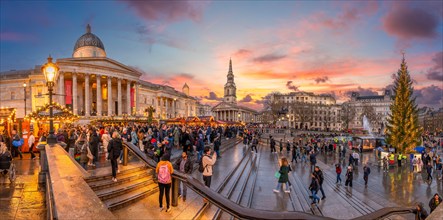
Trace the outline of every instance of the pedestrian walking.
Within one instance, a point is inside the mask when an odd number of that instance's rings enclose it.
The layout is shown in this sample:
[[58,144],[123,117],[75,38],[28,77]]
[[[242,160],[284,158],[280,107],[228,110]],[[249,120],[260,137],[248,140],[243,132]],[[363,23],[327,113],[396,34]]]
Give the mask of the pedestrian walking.
[[432,213],[442,201],[442,199],[439,195],[438,193],[435,193],[433,197],[431,199],[429,203],[430,211],[430,213]]
[[423,162],[421,158],[418,158],[417,161],[417,173],[421,173],[423,166]]
[[400,152],[398,156],[397,155],[398,167],[401,167],[402,166],[402,162],[403,156],[401,152]]
[[287,140],[286,147],[287,153],[289,156],[290,150],[291,145],[289,140]]
[[345,186],[346,186],[350,185],[348,186],[352,187],[353,175],[352,166],[348,166],[347,172],[346,173],[346,177]]
[[365,164],[363,168],[364,175],[363,178],[365,182],[365,186],[367,186],[368,182],[368,178],[370,173],[371,173],[371,170],[369,166],[367,165],[369,164]]
[[276,189],[272,190],[277,193],[280,192],[280,187],[281,189],[283,182],[286,186],[285,193],[290,193],[289,183],[289,178],[288,176],[290,169],[288,161],[286,158],[282,158],[280,168],[278,172],[279,174],[278,183]]
[[311,168],[310,168],[311,170],[315,169],[317,160],[316,159],[316,153],[312,150],[309,155],[309,159],[311,164]]
[[[191,160],[189,159],[188,158],[187,152],[182,152],[182,156],[175,162],[175,166],[174,169],[178,170],[181,172],[191,175],[193,170],[193,168]],[[185,183],[184,185],[184,182],[179,180],[179,197],[182,197],[184,202],[186,201],[187,191],[187,187]],[[181,186],[180,184],[181,182]]]
[[31,155],[31,159],[35,159],[36,157],[33,151],[34,151],[35,142],[35,138],[33,134],[33,132],[31,129],[30,133],[30,137],[29,135],[28,141],[29,151]]
[[252,141],[251,148],[251,152],[254,152],[254,149],[256,154],[257,152],[257,146],[259,142],[258,141],[257,137],[255,136],[254,136]]
[[284,140],[280,139],[279,145],[279,149],[280,155],[282,153],[283,149],[283,141]]
[[322,186],[324,179],[323,173],[321,169],[320,170],[319,166],[315,166],[314,171],[314,175],[317,179],[319,184],[319,190],[320,190],[322,194],[322,198],[320,199],[324,200],[326,197],[323,189]]
[[221,140],[222,138],[220,133],[218,133],[216,138],[214,140],[214,150],[217,156],[217,159],[221,158],[220,148],[221,144]]
[[312,201],[311,205],[313,205],[320,201],[320,199],[317,195],[317,194],[319,187],[318,179],[316,178],[314,174],[311,174],[311,183],[309,187],[309,189],[311,192]]
[[388,172],[388,159],[386,155],[383,159],[382,164],[383,162],[383,172]]
[[427,179],[427,180],[429,183],[430,185],[430,183],[433,179],[432,174],[432,170],[433,168],[430,162],[428,162],[428,164],[426,166],[427,176],[428,174]]
[[276,143],[273,137],[271,135],[270,137],[270,141],[271,153],[276,153],[276,145],[275,147]]
[[299,151],[297,146],[294,145],[292,149],[292,156],[291,163],[295,162],[294,161],[294,159],[297,164],[297,158],[298,154],[297,156],[297,151]]
[[336,176],[337,174],[336,180],[336,184],[339,183],[341,184],[342,182],[341,176],[342,170],[340,164],[337,164],[335,165],[336,169]]
[[173,169],[172,165],[168,160],[168,158],[165,154],[161,159],[161,160],[157,165],[156,170],[158,182],[159,190],[159,201],[160,211],[164,210],[163,209],[163,195],[165,195],[166,201],[166,212],[170,212],[171,208],[170,207],[170,191],[172,183],[172,177]]
[[98,155],[99,145],[100,139],[95,129],[94,128],[90,130],[89,145],[91,152],[93,156],[93,160],[91,165],[95,167],[97,162],[98,162]]
[[118,168],[118,164],[117,159],[119,158],[122,147],[123,149],[122,141],[118,132],[114,131],[112,134],[112,139],[110,139],[107,145],[108,158],[111,162],[112,174],[112,181],[117,182],[117,180],[116,176],[119,171]]
[[21,152],[24,141],[23,140],[18,134],[15,134],[13,139],[12,144],[13,153],[14,157],[20,156],[20,159],[24,159],[23,158],[22,152]]
[[436,178],[439,180],[443,179],[442,178],[442,160],[439,155],[436,159]]

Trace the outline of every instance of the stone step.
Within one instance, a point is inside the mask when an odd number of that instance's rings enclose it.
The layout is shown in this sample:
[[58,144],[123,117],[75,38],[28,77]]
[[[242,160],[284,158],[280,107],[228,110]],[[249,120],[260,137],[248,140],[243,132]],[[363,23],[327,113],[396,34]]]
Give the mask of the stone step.
[[[91,176],[84,179],[88,183],[90,183],[103,180],[111,180],[112,178],[112,173],[107,173],[109,174]],[[121,171],[118,175],[120,176],[123,175],[137,172],[142,170],[146,170],[148,169],[144,166],[139,166],[137,167]]]
[[140,200],[157,192],[158,192],[158,185],[154,183],[152,183],[147,186],[138,189],[118,196],[107,200],[104,200],[104,202],[107,206],[109,210],[114,210],[119,209],[136,202]]
[[154,183],[152,176],[148,177],[146,177],[136,180],[118,185],[111,187],[95,191],[95,192],[99,198],[103,201],[104,200],[108,200],[110,199],[130,192],[147,186]]
[[124,175],[118,174],[117,177],[118,181],[116,182],[111,181],[113,180],[107,179],[101,180],[88,183],[92,190],[96,191],[102,189],[108,188],[126,183],[140,179],[141,179],[145,177],[152,176],[152,172],[153,171],[145,169],[147,170],[140,170],[132,173],[126,174],[122,174]]

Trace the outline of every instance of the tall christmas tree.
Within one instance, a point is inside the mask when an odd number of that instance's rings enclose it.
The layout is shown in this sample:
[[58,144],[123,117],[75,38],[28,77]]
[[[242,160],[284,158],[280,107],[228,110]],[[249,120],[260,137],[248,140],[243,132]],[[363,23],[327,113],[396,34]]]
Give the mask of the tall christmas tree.
[[404,56],[404,53],[401,66],[396,75],[394,83],[394,99],[390,107],[391,112],[389,116],[386,135],[387,139],[387,143],[398,149],[401,152],[412,152],[415,147],[420,143],[420,138],[422,130],[418,124],[418,118],[417,107],[415,103],[415,98],[412,97],[413,92],[412,81],[408,71]]

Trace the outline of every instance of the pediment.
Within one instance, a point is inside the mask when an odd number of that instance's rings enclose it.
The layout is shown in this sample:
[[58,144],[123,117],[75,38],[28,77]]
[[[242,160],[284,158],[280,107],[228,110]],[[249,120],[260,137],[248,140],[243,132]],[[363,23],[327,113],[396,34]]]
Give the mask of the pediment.
[[236,105],[224,102],[222,102],[213,107],[213,110],[220,109],[233,108],[237,108],[237,106]]
[[69,58],[59,59],[58,58],[57,63],[61,68],[64,66],[73,66],[95,68],[112,70],[113,71],[132,75],[138,77],[139,77],[143,74],[133,68],[123,64],[117,61],[104,57],[95,57],[93,58]]

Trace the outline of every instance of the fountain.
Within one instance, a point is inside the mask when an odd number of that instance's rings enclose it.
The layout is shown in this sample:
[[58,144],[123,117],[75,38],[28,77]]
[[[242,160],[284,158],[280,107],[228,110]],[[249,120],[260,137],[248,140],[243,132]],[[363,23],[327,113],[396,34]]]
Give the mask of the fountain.
[[373,136],[372,129],[372,128],[367,117],[366,116],[365,114],[363,117],[363,128],[369,132],[367,133],[371,136]]

